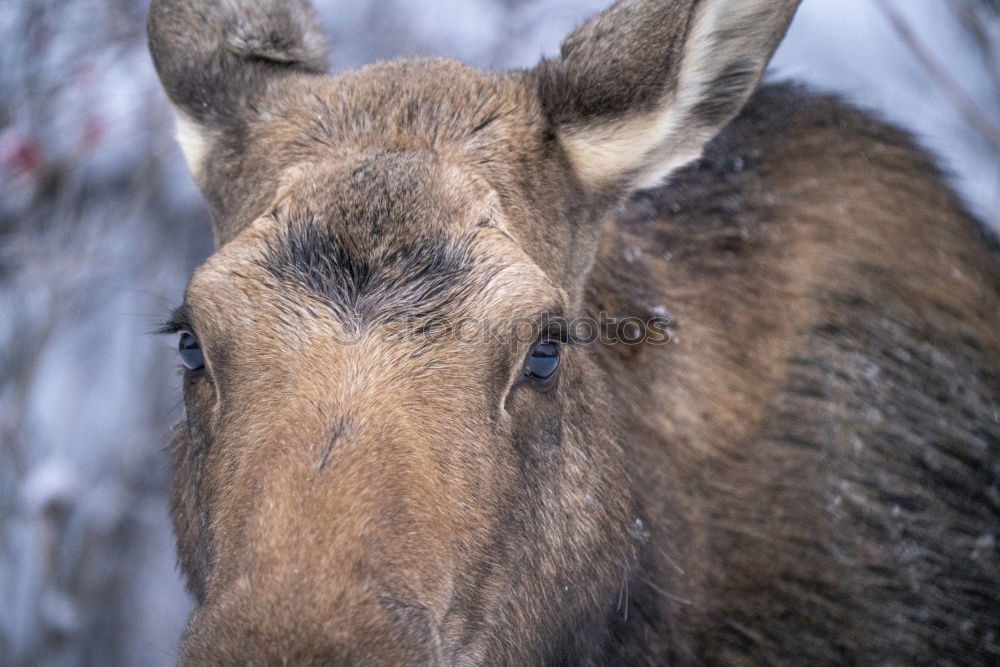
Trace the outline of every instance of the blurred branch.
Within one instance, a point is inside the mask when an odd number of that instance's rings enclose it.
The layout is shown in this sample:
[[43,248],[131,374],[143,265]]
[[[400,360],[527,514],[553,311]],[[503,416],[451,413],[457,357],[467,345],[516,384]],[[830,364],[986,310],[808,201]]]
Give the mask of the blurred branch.
[[876,0],[877,5],[889,21],[901,39],[914,56],[918,59],[932,78],[942,89],[966,120],[991,146],[994,151],[1000,154],[1000,127],[987,114],[982,111],[957,82],[951,74],[919,39],[904,18],[888,0]]
[[[951,9],[964,29],[971,35],[982,56],[992,84],[994,94],[1000,104],[1000,56],[980,14],[969,0],[950,0]],[[987,4],[988,8],[994,12],[1000,11],[1000,0],[992,0],[992,4]],[[999,15],[994,20],[1000,19]]]

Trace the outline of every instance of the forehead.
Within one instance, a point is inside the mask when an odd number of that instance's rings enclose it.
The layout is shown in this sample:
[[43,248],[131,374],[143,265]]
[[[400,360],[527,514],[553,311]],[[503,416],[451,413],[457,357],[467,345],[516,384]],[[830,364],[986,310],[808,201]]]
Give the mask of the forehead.
[[[494,207],[495,194],[482,182],[426,151],[380,151],[363,154],[337,164],[297,169],[290,173],[273,209],[218,252],[196,273],[188,292],[188,301],[211,307],[211,311],[275,308],[301,315],[294,303],[318,301],[341,325],[352,329],[401,320],[433,321],[485,312],[545,310],[555,297],[550,282],[507,233],[501,214]],[[230,312],[243,320],[246,314]]]

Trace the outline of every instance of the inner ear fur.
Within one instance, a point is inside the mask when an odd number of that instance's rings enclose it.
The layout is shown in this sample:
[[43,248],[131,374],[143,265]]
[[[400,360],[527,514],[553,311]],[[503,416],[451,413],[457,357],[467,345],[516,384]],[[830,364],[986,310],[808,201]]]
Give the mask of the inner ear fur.
[[622,0],[578,28],[564,41],[559,58],[543,61],[536,71],[538,92],[547,115],[580,181],[589,189],[629,191],[656,186],[673,171],[698,158],[703,148],[739,111],[757,85],[794,15],[800,0]]
[[148,38],[150,51],[159,77],[171,101],[197,125],[212,125],[244,112],[247,103],[268,79],[293,71],[319,73],[326,72],[327,51],[325,38],[310,3],[305,0],[153,0],[148,17]]
[[245,116],[253,111],[262,91],[273,79],[295,73],[323,74],[327,68],[326,40],[308,0],[153,0],[148,17],[148,42],[156,70],[164,88],[176,111],[178,138],[192,172],[204,187],[201,170],[221,131],[238,125]]

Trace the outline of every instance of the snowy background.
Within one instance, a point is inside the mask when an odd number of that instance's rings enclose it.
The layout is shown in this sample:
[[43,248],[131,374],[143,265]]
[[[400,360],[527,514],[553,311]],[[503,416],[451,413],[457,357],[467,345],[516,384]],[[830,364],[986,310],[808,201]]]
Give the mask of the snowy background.
[[[170,665],[190,606],[176,569],[167,511],[168,464],[164,448],[169,427],[182,413],[173,341],[149,334],[179,300],[188,275],[212,249],[206,211],[173,141],[171,120],[144,46],[144,0],[3,0],[0,4],[0,664]],[[774,64],[772,77],[795,77],[841,93],[917,131],[924,144],[940,155],[972,210],[1000,231],[1000,53],[1000,4],[995,0],[806,0]],[[455,57],[485,67],[527,66],[556,49],[564,32],[608,3],[604,0],[324,0],[319,9],[331,39],[333,69],[351,68],[376,59],[419,54]]]

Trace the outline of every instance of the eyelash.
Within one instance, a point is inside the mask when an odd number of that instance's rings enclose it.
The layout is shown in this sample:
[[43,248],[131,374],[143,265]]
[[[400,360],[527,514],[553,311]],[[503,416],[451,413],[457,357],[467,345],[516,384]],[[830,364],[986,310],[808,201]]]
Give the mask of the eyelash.
[[549,325],[543,332],[539,340],[544,341],[558,343],[568,346],[572,346],[578,344],[567,327],[554,325]]
[[181,305],[170,312],[167,318],[161,326],[156,330],[155,334],[166,335],[171,335],[178,334],[184,331],[193,331],[187,309],[187,305]]

